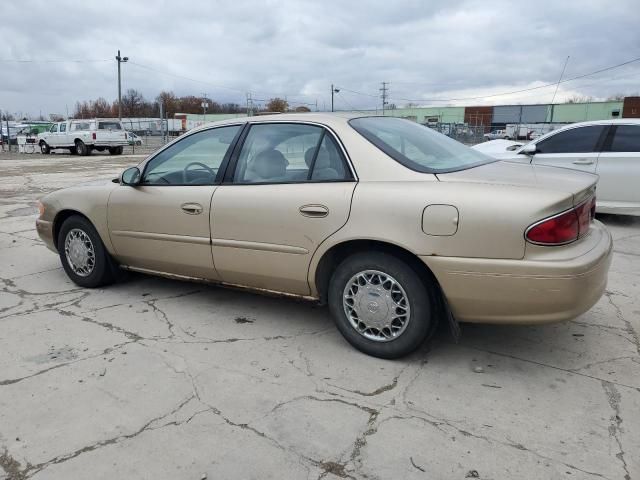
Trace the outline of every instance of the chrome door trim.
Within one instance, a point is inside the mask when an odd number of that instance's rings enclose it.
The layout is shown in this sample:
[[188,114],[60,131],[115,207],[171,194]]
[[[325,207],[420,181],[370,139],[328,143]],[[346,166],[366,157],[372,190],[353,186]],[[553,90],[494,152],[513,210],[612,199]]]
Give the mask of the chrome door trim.
[[258,242],[245,241],[226,239],[212,239],[212,246],[235,248],[282,253],[302,255],[306,255],[310,252],[305,248],[287,245]]
[[206,237],[189,236],[159,233],[147,232],[129,231],[115,230],[110,233],[115,236],[142,239],[165,241],[181,243],[188,243],[206,245],[210,245],[210,239]]

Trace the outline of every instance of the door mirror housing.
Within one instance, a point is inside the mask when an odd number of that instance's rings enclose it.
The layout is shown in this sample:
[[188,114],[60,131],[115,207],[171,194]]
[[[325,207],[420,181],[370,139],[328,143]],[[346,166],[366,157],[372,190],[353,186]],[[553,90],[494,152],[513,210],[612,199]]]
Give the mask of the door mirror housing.
[[135,186],[139,185],[141,181],[141,173],[138,167],[132,167],[127,169],[122,173],[121,180],[121,185]]
[[524,145],[518,153],[521,154],[529,155],[533,155],[537,152],[537,148],[535,144],[530,143],[525,145]]

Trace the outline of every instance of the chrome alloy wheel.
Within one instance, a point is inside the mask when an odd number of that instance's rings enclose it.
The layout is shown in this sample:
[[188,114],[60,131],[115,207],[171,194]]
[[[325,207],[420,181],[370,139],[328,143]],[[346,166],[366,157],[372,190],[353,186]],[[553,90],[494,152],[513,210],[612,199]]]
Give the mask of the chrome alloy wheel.
[[82,277],[86,277],[90,275],[95,266],[95,252],[94,247],[90,238],[83,230],[75,228],[67,233],[65,240],[65,255],[68,263],[74,273]]
[[367,270],[355,274],[347,283],[343,293],[343,307],[351,326],[361,335],[370,340],[381,342],[391,341],[399,337],[405,330],[410,320],[410,307],[407,294],[400,284],[392,277],[384,272],[373,270]]

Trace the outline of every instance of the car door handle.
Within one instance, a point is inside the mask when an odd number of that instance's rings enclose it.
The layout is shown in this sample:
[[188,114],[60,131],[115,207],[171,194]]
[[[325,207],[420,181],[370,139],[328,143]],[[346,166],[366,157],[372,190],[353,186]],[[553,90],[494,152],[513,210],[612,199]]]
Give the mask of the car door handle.
[[196,215],[202,213],[203,209],[203,208],[200,204],[196,203],[186,203],[181,205],[181,210],[182,208],[183,212],[191,215]]
[[572,162],[573,164],[580,165],[591,165],[595,162],[593,160],[589,159],[580,159]]
[[329,213],[329,209],[322,205],[304,205],[299,208],[299,212],[304,216],[315,218],[319,218],[326,217]]

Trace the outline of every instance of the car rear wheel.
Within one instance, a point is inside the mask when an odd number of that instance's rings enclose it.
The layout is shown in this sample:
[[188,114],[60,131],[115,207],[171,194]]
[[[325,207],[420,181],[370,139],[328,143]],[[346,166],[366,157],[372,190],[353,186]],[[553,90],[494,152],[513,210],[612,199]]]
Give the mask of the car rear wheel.
[[74,215],[65,220],[60,229],[57,242],[58,249],[64,270],[72,281],[81,287],[93,288],[109,284],[114,281],[117,267],[104,246],[97,232],[91,223],[85,217]]
[[331,312],[338,328],[347,341],[357,349],[372,356],[390,359],[402,357],[414,351],[425,341],[434,330],[435,317],[433,296],[429,287],[425,284],[416,271],[397,257],[381,252],[368,252],[353,255],[344,260],[335,270],[329,284],[328,301]]
[[51,150],[48,144],[47,143],[43,141],[44,142],[40,142],[40,147],[42,155],[43,154],[50,154],[51,152]]
[[85,156],[90,154],[90,150],[85,143],[78,139],[75,143],[75,149],[77,154],[80,155]]
[[121,146],[117,146],[119,147],[113,147],[109,148],[109,153],[112,155],[121,155],[123,152],[123,147]]

